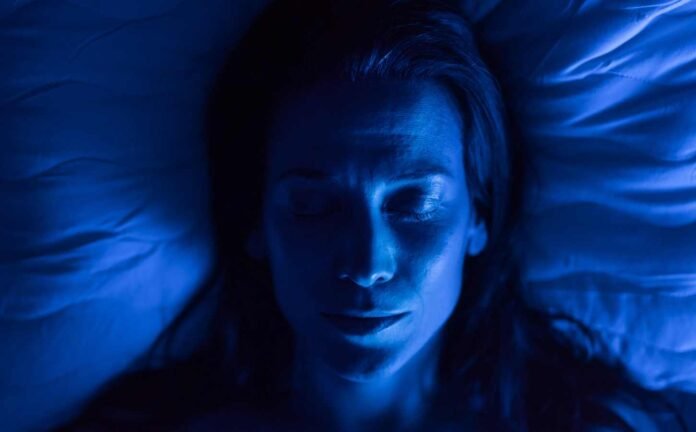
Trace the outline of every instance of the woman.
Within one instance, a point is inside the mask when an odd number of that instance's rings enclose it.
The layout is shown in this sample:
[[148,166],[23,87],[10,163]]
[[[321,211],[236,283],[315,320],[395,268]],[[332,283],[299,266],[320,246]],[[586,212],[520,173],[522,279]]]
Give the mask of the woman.
[[656,398],[634,386],[620,367],[592,358],[579,337],[565,337],[553,323],[573,324],[590,343],[591,335],[569,319],[546,316],[527,307],[520,296],[514,223],[520,197],[521,164],[514,140],[509,140],[499,92],[475,48],[466,22],[455,9],[440,1],[361,1],[278,1],[260,18],[223,71],[211,105],[210,128],[214,210],[220,256],[226,280],[208,344],[193,359],[157,379],[180,391],[166,392],[174,400],[160,405],[172,424],[185,422],[170,413],[199,413],[215,405],[219,412],[187,422],[186,430],[308,429],[357,431],[430,430],[570,431],[647,429],[648,423],[629,423],[611,407],[656,402]]

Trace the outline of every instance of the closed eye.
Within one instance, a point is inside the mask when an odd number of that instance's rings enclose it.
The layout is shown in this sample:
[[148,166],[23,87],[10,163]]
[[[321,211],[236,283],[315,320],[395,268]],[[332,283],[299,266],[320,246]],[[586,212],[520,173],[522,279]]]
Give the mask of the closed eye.
[[330,215],[339,209],[340,204],[334,196],[324,191],[309,189],[290,191],[287,196],[287,205],[289,212],[295,216],[302,217],[321,217]]
[[384,210],[389,214],[401,220],[422,221],[430,219],[433,216],[442,208],[442,201],[439,193],[427,192],[417,188],[410,188],[400,192],[389,200]]

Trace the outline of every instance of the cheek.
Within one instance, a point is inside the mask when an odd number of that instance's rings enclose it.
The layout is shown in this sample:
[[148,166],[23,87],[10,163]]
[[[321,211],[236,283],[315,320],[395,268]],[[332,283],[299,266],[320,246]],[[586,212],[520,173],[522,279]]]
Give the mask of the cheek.
[[442,321],[446,320],[456,304],[461,290],[466,247],[465,231],[462,223],[452,223],[431,229],[426,235],[420,236],[420,240],[413,238],[409,239],[412,245],[409,249],[411,253],[405,258],[410,264],[405,267],[409,272],[406,276],[409,280],[409,285],[418,288],[418,293],[422,303],[422,312],[426,320]]
[[[314,290],[321,286],[320,281],[325,280],[330,265],[328,248],[331,243],[330,231],[304,229],[300,226],[286,221],[281,218],[272,216],[267,219],[265,226],[265,234],[274,287],[277,299],[282,309],[289,307],[305,310],[312,307],[313,302],[316,297]],[[287,314],[293,312],[286,309]]]
[[326,261],[332,247],[335,243],[335,227],[326,226],[320,223],[288,221],[284,216],[270,216],[265,226],[265,231],[270,258],[275,267],[282,268],[286,271],[304,273],[309,273],[305,270],[311,269],[315,272],[324,268],[323,262]]

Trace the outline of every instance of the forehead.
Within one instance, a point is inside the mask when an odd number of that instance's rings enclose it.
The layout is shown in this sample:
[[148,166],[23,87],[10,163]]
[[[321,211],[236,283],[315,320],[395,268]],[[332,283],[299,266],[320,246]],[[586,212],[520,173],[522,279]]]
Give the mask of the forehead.
[[440,166],[454,172],[462,167],[462,124],[456,102],[446,89],[433,81],[378,81],[358,83],[322,83],[310,89],[290,95],[277,107],[269,136],[269,171],[274,175],[285,169],[303,168],[340,173],[358,173],[376,177],[381,173],[389,174],[406,168],[421,169],[431,165]]

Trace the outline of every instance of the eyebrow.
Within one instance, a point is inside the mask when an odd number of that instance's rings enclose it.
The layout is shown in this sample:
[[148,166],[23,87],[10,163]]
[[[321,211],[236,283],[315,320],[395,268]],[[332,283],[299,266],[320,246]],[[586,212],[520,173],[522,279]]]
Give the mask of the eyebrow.
[[405,170],[396,175],[389,178],[390,181],[407,180],[416,180],[428,177],[437,176],[455,178],[451,171],[444,166],[436,164],[435,165],[429,164],[424,165],[420,165],[416,168]]
[[308,168],[294,168],[286,171],[277,176],[273,180],[273,182],[278,182],[283,181],[290,178],[296,177],[304,179],[315,180],[327,180],[334,177],[325,172],[320,170]]
[[[453,178],[454,176],[451,171],[442,165],[436,164],[424,164],[412,169],[405,170],[396,175],[391,176],[386,180],[391,181],[417,180],[429,177],[438,176]],[[293,168],[285,171],[273,179],[273,182],[280,182],[292,178],[298,178],[310,180],[324,181],[336,178],[337,177],[319,169],[307,168]]]

